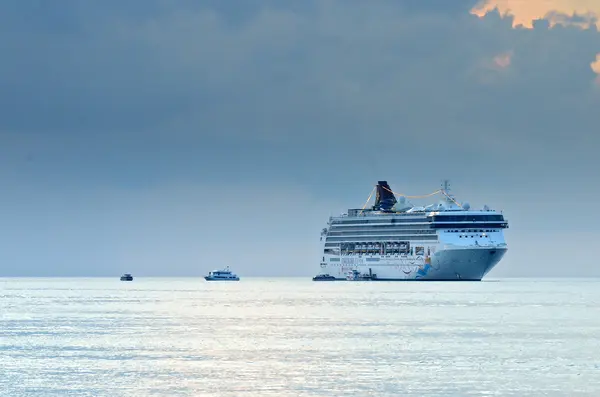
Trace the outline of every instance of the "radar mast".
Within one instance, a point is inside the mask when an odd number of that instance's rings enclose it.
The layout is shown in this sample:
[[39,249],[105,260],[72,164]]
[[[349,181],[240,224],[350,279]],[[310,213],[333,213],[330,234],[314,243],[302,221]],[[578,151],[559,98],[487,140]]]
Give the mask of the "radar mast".
[[450,182],[447,178],[442,181],[441,191],[444,196],[446,201],[450,206],[451,207],[455,204],[455,200],[454,200],[452,195],[450,192]]

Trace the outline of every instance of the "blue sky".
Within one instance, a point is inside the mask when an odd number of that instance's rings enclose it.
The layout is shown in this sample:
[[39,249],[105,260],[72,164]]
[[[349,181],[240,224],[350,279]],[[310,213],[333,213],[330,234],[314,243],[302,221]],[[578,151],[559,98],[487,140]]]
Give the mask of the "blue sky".
[[600,237],[594,226],[597,183],[600,113],[600,35],[596,17],[600,8],[587,1],[530,1],[528,9],[516,0],[476,1],[244,1],[75,1],[4,1],[0,7],[0,181],[2,192],[0,240],[0,275],[48,276],[113,275],[128,271],[140,275],[198,275],[227,263],[244,275],[313,275],[318,260],[318,235],[328,216],[363,204],[377,180],[388,180],[394,190],[418,195],[436,190],[443,178],[451,179],[456,196],[478,208],[485,204],[503,210],[512,227],[506,232],[511,251],[489,276],[600,276],[589,249]]

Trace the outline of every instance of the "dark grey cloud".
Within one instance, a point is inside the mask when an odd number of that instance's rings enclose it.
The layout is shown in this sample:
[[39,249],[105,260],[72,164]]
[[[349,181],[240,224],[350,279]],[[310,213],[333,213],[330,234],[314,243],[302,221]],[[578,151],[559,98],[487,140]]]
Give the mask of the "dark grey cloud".
[[[7,262],[35,263],[35,254],[21,255],[24,245],[38,247],[63,273],[86,274],[72,263],[84,261],[88,251],[97,257],[85,270],[105,263],[125,263],[141,255],[147,273],[159,273],[176,245],[183,274],[198,253],[219,259],[210,247],[226,250],[226,244],[206,231],[222,222],[240,225],[238,239],[251,234],[256,240],[244,241],[244,251],[253,259],[273,238],[281,242],[277,254],[307,246],[330,212],[362,204],[375,180],[389,179],[398,190],[418,194],[434,190],[442,177],[452,178],[464,199],[504,207],[514,215],[513,241],[535,241],[541,252],[545,242],[556,240],[550,220],[537,214],[570,203],[590,203],[597,189],[590,183],[598,166],[600,90],[590,65],[600,51],[600,33],[594,28],[552,26],[537,21],[534,29],[514,28],[512,19],[493,11],[482,19],[469,13],[475,1],[325,1],[288,2],[158,1],[66,1],[50,5],[45,1],[6,1],[0,7],[0,181],[7,192],[5,210],[6,230],[3,235]],[[278,221],[291,207],[305,214],[302,225],[287,228]],[[580,216],[555,214],[568,231],[579,232],[584,221]],[[280,272],[310,274],[312,268],[299,259]],[[78,261],[63,258],[61,253],[74,243],[78,248]],[[260,266],[263,274],[278,266],[275,256]],[[508,259],[507,274],[520,274],[519,262]],[[537,259],[517,244],[515,258]],[[262,220],[252,209],[268,210],[258,231],[251,228]],[[238,193],[222,193],[233,184],[241,186]],[[41,269],[30,265],[28,275]],[[197,213],[187,224],[186,214]],[[214,216],[215,207],[226,210]]]
[[[597,30],[555,27],[549,30],[511,30],[511,21],[492,14],[481,20],[467,13],[473,2],[451,2],[454,6],[436,9],[437,2],[379,2],[371,4],[332,1],[306,5],[310,13],[265,2],[250,2],[240,9],[219,2],[183,3],[95,3],[59,7],[46,16],[44,2],[12,10],[24,24],[11,27],[15,36],[21,26],[20,40],[5,40],[4,49],[2,115],[4,129],[113,133],[173,129],[197,135],[226,134],[244,139],[250,137],[277,139],[284,135],[308,137],[311,129],[337,136],[341,129],[357,140],[367,128],[392,137],[400,124],[422,135],[430,135],[444,125],[457,132],[474,121],[486,124],[491,117],[505,134],[518,129],[545,131],[548,125],[565,127],[568,119],[576,118],[590,126],[598,121],[590,110],[600,103],[591,88],[594,75],[589,65],[600,50]],[[496,55],[511,52],[511,64],[507,71],[494,70],[490,65]],[[23,15],[37,15],[30,22],[41,28],[29,30]],[[226,19],[235,13],[246,16],[235,25]],[[247,133],[239,133],[241,120]],[[80,28],[61,31],[66,25]]]

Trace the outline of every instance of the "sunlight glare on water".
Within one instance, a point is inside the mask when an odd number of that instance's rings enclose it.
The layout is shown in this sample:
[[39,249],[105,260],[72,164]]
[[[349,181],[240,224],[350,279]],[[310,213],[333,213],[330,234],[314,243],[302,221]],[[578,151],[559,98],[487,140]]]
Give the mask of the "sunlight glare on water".
[[117,279],[0,279],[0,396],[404,396],[600,396],[600,280],[489,280],[482,282],[313,282],[309,279],[281,278],[245,278],[238,282],[207,282],[199,278],[137,278],[132,282],[121,282]]

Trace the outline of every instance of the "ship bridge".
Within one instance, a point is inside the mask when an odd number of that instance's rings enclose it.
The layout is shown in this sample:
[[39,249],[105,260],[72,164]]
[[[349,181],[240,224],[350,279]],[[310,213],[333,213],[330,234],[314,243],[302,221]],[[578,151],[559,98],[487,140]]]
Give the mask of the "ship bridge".
[[456,212],[448,214],[437,212],[429,215],[428,218],[430,219],[432,228],[451,228],[455,229],[479,227],[480,228],[508,228],[508,223],[502,214],[498,214],[485,212],[473,212],[456,214]]

